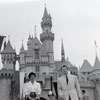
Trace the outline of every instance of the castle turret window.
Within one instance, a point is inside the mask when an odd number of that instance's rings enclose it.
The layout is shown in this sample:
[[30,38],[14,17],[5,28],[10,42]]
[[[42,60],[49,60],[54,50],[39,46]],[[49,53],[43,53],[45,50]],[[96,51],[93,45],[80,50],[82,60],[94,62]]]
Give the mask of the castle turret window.
[[39,49],[35,49],[35,59],[39,59]]

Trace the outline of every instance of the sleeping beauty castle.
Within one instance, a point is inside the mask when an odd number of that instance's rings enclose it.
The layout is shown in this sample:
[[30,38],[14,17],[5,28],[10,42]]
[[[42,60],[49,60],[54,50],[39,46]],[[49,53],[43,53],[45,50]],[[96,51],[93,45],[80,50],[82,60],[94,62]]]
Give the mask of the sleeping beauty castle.
[[[42,96],[47,99],[48,99],[48,95],[49,91],[53,91],[53,92],[56,97],[58,96],[57,89],[57,78],[62,75],[61,71],[61,67],[62,65],[66,65],[68,66],[70,71],[69,73],[77,76],[79,80],[81,88],[81,90],[85,90],[90,100],[100,100],[100,62],[97,55],[96,56],[93,67],[86,59],[85,59],[79,70],[78,71],[77,67],[72,64],[68,59],[66,61],[65,56],[64,48],[62,40],[61,47],[61,60],[59,61],[55,61],[54,58],[54,54],[53,43],[55,39],[55,33],[52,32],[52,18],[50,14],[48,12],[46,7],[45,7],[41,23],[42,32],[40,34],[40,38],[36,37],[36,33],[34,37],[30,35],[29,36],[27,42],[27,50],[24,49],[24,47],[23,42],[18,55],[16,52],[13,48],[9,39],[7,43],[4,47],[4,48],[1,52],[1,59],[3,66],[3,67],[0,71],[0,100],[20,100],[23,96],[23,87],[25,83],[29,80],[28,78],[28,74],[33,71],[34,72],[35,72],[37,77],[37,81],[40,82],[42,89],[42,91],[41,96]],[[17,71],[15,70],[16,62],[17,60],[19,64],[19,70]]]

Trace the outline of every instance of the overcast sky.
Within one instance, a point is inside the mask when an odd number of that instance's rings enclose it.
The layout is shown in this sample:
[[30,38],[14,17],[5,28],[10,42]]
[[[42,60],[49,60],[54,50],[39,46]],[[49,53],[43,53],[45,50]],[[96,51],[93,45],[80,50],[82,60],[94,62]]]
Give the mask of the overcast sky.
[[[100,0],[0,0],[0,34],[6,35],[6,36],[10,35],[10,40],[13,47],[14,48],[16,48],[16,51],[18,55],[22,44],[22,37],[25,49],[27,49],[27,42],[29,34],[29,33],[34,36],[34,27],[36,24],[37,28],[37,34],[38,38],[41,32],[42,32],[40,24],[41,22],[41,18],[43,17],[44,7],[45,2],[46,2],[46,6],[49,13],[51,14],[53,26],[52,28],[52,32],[55,33],[54,50],[54,54],[55,60],[60,60],[61,58],[61,39],[63,39],[64,46],[66,58],[66,60],[68,56],[70,62],[74,65],[78,66],[77,67],[82,65],[84,59],[87,59],[90,63],[92,65],[94,64],[95,56],[95,48],[94,41],[95,39],[98,47],[97,50],[98,57],[100,58]],[[8,36],[6,39],[7,39],[8,42]]]

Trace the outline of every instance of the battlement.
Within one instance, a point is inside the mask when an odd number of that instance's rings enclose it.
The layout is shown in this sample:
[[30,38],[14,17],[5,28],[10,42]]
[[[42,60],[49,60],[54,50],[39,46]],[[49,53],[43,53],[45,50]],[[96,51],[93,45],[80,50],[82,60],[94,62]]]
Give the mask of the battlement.
[[36,64],[44,65],[48,65],[48,61],[42,61],[44,62],[40,61],[33,61],[35,62],[31,61],[33,62],[26,62],[26,65],[38,65]]
[[14,71],[9,69],[10,70],[5,69],[1,69],[3,70],[0,70],[0,78],[12,78],[14,75]]
[[45,40],[50,40],[54,41],[54,33],[52,33],[48,31],[45,32],[41,34],[40,33],[40,38],[42,42]]

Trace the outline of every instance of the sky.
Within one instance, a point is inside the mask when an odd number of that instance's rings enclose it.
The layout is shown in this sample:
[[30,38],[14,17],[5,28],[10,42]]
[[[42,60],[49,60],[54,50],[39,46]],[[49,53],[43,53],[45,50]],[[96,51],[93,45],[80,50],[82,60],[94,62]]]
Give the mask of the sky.
[[[51,14],[53,26],[52,27],[52,31],[55,35],[54,46],[54,59],[57,60],[61,60],[61,39],[63,39],[64,48],[65,52],[65,56],[66,60],[68,58],[70,62],[74,65],[78,67],[82,65],[84,59],[87,59],[89,63],[93,66],[94,65],[95,55],[95,48],[94,39],[96,42],[97,47],[96,49],[98,57],[99,59],[100,57],[100,0],[0,0],[0,34],[2,34],[6,36],[6,41],[8,41],[8,35],[10,35],[10,40],[12,45],[16,50],[16,51],[18,55],[22,44],[22,39],[25,49],[27,49],[27,41],[30,33],[34,38],[34,28],[35,24],[37,26],[36,31],[38,39],[39,37],[42,32],[41,26],[40,24],[42,20],[45,4],[49,13]],[[2,67],[2,65],[0,62],[0,67]]]

